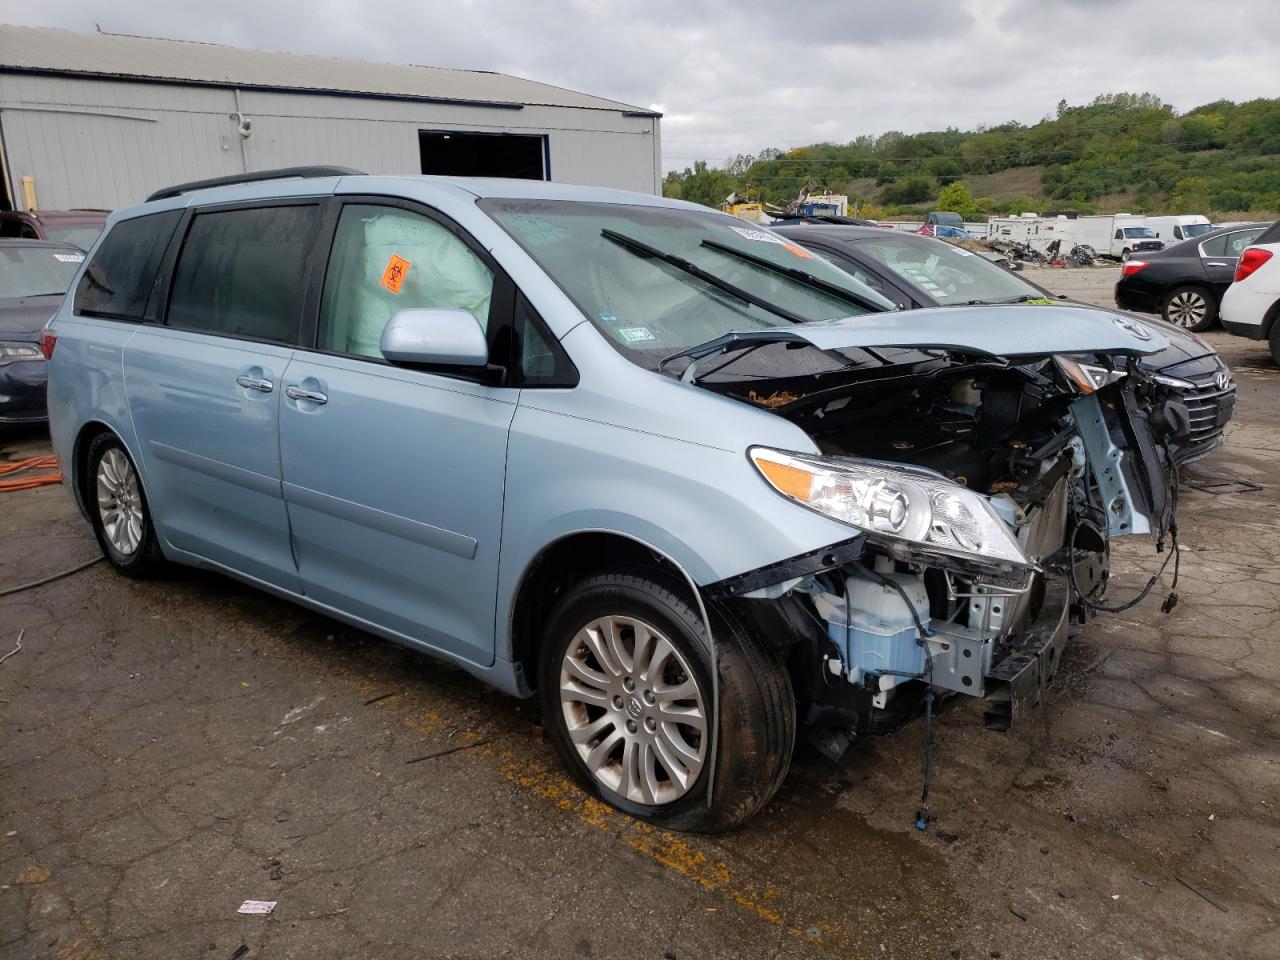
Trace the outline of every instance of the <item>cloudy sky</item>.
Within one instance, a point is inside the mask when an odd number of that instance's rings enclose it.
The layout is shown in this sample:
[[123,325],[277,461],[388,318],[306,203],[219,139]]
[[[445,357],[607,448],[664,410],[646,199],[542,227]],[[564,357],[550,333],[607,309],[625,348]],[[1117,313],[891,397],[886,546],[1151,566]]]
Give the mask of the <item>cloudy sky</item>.
[[1280,95],[1280,4],[1274,0],[970,0],[824,0],[799,5],[770,0],[408,0],[218,0],[208,3],[157,3],[152,0],[64,0],[35,6],[27,0],[0,0],[0,21],[159,36],[330,56],[492,70],[513,74],[663,111],[664,166],[682,168],[701,158],[718,164],[734,154],[870,134],[1037,120],[1063,99],[1080,104],[1103,92],[1150,91],[1182,110],[1220,98],[1239,100]]

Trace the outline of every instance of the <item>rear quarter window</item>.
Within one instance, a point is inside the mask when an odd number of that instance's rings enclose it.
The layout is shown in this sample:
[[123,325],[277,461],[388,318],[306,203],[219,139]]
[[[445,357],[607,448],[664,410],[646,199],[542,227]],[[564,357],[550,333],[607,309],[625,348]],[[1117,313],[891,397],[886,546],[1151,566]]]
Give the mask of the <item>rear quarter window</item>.
[[157,275],[158,267],[182,214],[180,209],[119,221],[109,232],[95,252],[76,289],[73,306],[76,314],[142,321]]

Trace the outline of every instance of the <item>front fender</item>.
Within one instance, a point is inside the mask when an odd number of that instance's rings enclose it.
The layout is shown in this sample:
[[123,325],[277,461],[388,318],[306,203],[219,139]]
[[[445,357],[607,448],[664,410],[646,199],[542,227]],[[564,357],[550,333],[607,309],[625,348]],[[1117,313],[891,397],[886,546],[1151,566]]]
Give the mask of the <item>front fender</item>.
[[509,444],[506,494],[498,590],[498,651],[510,650],[510,637],[505,635],[521,579],[529,566],[549,545],[576,532],[614,532],[648,545],[678,565],[697,586],[703,586],[850,538],[856,530],[784,500],[763,481],[742,451],[729,450],[647,433],[521,404],[513,421]]

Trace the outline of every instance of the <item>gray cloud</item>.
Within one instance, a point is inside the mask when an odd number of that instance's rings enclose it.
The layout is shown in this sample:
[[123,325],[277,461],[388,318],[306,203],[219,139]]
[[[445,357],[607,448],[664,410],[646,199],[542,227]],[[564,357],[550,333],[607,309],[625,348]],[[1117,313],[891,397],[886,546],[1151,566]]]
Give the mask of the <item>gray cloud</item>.
[[833,0],[790,6],[771,0],[652,0],[646,4],[616,0],[428,0],[420,3],[323,0],[223,0],[198,6],[119,0],[108,6],[84,0],[39,5],[0,0],[0,20],[93,31],[96,19],[105,30],[364,59],[503,71],[664,111],[663,156],[668,167],[683,167],[700,158],[716,162],[771,145],[786,147],[821,140],[844,141],[861,134],[1037,120],[1063,99],[1079,104],[1107,91],[1150,91],[1181,110],[1224,97],[1237,100],[1276,95],[1280,82],[1273,40],[1280,35],[1280,5],[1271,0],[1210,4],[1195,0],[900,0],[861,3]]

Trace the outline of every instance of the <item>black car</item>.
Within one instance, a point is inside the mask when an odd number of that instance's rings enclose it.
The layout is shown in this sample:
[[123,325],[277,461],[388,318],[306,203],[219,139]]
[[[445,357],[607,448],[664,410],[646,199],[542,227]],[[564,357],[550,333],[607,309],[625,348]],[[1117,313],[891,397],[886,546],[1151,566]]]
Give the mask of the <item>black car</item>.
[[[852,226],[776,225],[773,230],[841,267],[903,309],[940,306],[1050,302],[1067,300],[975,253],[948,242],[901,231]],[[1204,457],[1221,444],[1224,428],[1234,412],[1236,390],[1229,370],[1209,344],[1193,333],[1156,319],[1140,318],[1163,334],[1169,342],[1167,349],[1145,358],[1144,363],[1178,391],[1191,416],[1191,436],[1175,450],[1175,459],[1184,464]]]
[[23,239],[0,239],[0,426],[43,422],[46,418],[46,358],[41,349],[41,335],[46,324],[57,310],[84,257],[83,251],[69,244]]
[[1124,309],[1161,314],[1165,320],[1191,331],[1206,330],[1216,322],[1221,298],[1232,281],[1239,255],[1269,224],[1255,223],[1222,228],[1176,244],[1161,251],[1131,257],[1122,267],[1122,276],[1115,287],[1115,302]]

